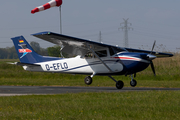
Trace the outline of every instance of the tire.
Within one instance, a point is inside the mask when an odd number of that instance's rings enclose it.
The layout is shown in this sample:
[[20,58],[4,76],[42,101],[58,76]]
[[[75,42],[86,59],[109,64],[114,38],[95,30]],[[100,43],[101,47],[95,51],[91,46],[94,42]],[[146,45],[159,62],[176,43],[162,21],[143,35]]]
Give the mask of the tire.
[[133,79],[134,80],[130,81],[130,85],[133,87],[135,87],[137,85],[137,81]]
[[92,78],[89,76],[87,76],[84,80],[85,84],[90,85],[92,82]]
[[117,81],[116,86],[117,89],[122,89],[124,85],[124,82],[122,81]]

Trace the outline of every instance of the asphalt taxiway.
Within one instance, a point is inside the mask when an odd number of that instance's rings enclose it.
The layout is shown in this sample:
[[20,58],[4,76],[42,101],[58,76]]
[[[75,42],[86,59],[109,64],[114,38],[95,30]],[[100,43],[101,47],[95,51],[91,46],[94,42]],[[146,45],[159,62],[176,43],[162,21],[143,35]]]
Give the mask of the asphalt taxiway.
[[53,86],[0,86],[0,96],[7,96],[24,95],[38,95],[55,94],[73,93],[88,92],[120,92],[137,91],[148,91],[152,90],[161,91],[175,91],[180,90],[180,88],[154,88],[136,87],[124,87],[124,88],[119,90],[114,87],[71,87]]

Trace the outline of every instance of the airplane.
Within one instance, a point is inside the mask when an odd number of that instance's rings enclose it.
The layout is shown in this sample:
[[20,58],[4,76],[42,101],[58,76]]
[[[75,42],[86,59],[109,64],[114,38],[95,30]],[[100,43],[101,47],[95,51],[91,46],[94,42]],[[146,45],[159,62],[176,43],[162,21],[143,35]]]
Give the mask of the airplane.
[[16,62],[12,64],[23,66],[22,67],[27,71],[47,72],[58,73],[81,74],[89,75],[84,79],[85,84],[90,85],[92,82],[92,78],[96,75],[107,76],[113,80],[116,84],[116,89],[122,89],[124,85],[123,81],[120,80],[118,81],[111,76],[116,75],[126,75],[124,76],[130,75],[131,77],[130,85],[134,88],[137,84],[137,81],[134,79],[137,73],[146,69],[150,64],[154,75],[156,75],[154,67],[152,60],[156,58],[167,57],[171,57],[174,55],[169,53],[155,52],[153,50],[155,45],[155,41],[151,51],[121,47],[110,45],[83,39],[55,33],[47,31],[38,33],[32,35],[36,37],[58,45],[62,48],[60,49],[62,58],[46,56],[42,56],[36,53],[28,43],[22,35],[17,37],[11,38],[13,42],[17,52],[20,62]]

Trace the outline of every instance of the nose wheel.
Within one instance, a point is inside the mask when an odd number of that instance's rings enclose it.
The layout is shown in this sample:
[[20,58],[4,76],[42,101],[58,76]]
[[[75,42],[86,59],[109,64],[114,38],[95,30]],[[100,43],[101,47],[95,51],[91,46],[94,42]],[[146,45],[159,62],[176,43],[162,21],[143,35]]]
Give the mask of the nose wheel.
[[131,75],[131,79],[130,84],[133,88],[134,87],[137,85],[137,82],[134,78],[133,80],[133,75]]
[[130,81],[130,85],[133,87],[135,87],[137,85],[137,81],[133,79]]

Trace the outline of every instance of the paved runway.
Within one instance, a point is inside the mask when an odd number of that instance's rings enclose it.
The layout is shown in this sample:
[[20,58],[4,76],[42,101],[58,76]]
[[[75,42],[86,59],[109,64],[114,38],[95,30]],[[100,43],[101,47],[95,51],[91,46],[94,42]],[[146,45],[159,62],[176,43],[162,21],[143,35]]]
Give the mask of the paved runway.
[[49,86],[0,86],[0,96],[6,96],[23,95],[30,95],[35,94],[33,95],[46,94],[54,94],[71,93],[89,92],[119,92],[136,91],[141,91],[158,90],[162,91],[167,90],[180,90],[180,88],[145,88],[139,87],[141,88],[136,87],[132,88],[133,87],[124,87],[124,88],[120,90],[116,89],[116,87],[63,87],[59,86],[55,87]]

